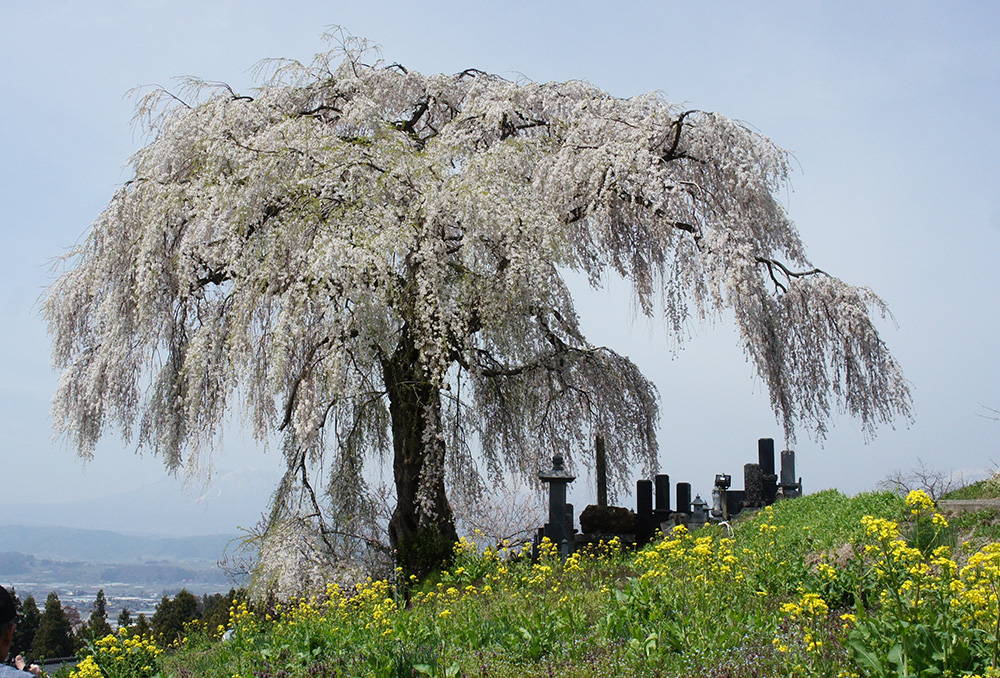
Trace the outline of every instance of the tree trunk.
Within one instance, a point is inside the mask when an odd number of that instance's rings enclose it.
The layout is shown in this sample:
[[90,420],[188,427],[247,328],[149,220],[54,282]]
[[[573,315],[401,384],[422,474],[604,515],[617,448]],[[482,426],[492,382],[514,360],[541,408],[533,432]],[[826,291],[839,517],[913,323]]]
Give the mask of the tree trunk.
[[389,398],[394,452],[393,466],[397,503],[389,524],[390,543],[397,555],[397,562],[409,573],[421,576],[449,561],[457,537],[452,514],[445,491],[444,474],[444,443],[439,434],[441,409],[440,389],[429,381],[419,360],[419,352],[406,328],[392,357],[382,362],[384,381]]

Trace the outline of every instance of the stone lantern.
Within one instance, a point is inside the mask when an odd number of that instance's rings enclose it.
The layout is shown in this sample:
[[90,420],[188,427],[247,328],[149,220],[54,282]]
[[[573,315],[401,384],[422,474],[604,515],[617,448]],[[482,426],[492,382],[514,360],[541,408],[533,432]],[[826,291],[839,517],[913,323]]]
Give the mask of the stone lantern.
[[697,494],[695,499],[691,505],[692,510],[691,513],[690,525],[692,529],[696,529],[705,525],[708,520],[708,504]]
[[553,465],[552,470],[539,472],[538,476],[541,481],[549,485],[549,520],[543,529],[543,536],[547,537],[554,543],[559,545],[571,539],[573,534],[573,526],[572,507],[566,501],[568,484],[575,480],[575,476],[571,475],[564,467],[564,459],[562,455],[557,453],[552,459]]

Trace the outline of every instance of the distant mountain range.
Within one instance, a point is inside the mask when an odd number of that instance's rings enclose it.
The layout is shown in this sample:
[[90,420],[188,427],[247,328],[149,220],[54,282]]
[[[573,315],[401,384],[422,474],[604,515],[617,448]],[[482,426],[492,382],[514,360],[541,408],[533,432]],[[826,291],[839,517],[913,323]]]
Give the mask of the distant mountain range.
[[[29,559],[114,564],[159,563],[215,563],[222,555],[230,541],[239,537],[236,533],[185,537],[166,537],[127,535],[106,530],[89,530],[62,527],[13,525],[0,528],[0,563],[14,572],[17,566],[12,554],[24,554]],[[24,566],[35,564],[25,561]]]
[[279,479],[272,473],[246,468],[234,471],[216,473],[209,484],[184,486],[178,480],[168,477],[137,489],[92,501],[54,501],[25,504],[0,504],[0,585],[14,586],[21,596],[33,595],[42,602],[50,591],[58,591],[62,602],[87,611],[99,589],[103,588],[116,615],[121,606],[150,613],[161,596],[186,588],[196,593],[225,591],[234,583],[218,565],[220,557],[237,553],[234,541],[241,536],[240,528],[250,528],[260,521]]
[[[207,485],[184,488],[178,480],[169,477],[134,490],[96,500],[63,502],[56,501],[27,504],[0,504],[0,551],[14,551],[42,556],[37,548],[50,542],[45,536],[40,544],[9,544],[7,532],[14,538],[24,538],[25,534],[12,530],[10,526],[76,528],[82,530],[100,530],[128,535],[186,537],[209,535],[235,535],[243,528],[253,527],[263,516],[279,479],[275,474],[247,468],[233,471],[218,472]],[[79,548],[85,548],[85,539],[75,539],[68,532],[61,537],[71,541]],[[105,534],[100,541],[112,538]]]

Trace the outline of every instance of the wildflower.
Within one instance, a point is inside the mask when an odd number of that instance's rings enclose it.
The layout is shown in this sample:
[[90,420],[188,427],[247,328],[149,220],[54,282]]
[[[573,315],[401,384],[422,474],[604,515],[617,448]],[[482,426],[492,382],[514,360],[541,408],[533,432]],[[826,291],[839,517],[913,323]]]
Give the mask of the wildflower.
[[917,515],[925,510],[934,510],[934,501],[922,490],[911,490],[908,494],[905,500],[906,505],[910,507],[912,515]]
[[836,568],[827,563],[819,563],[817,566],[818,571],[822,576],[830,581],[836,581],[838,577]]
[[103,674],[92,655],[83,659],[70,674],[70,678],[103,678]]
[[898,536],[898,525],[891,521],[885,519],[877,518],[869,515],[863,517],[861,521],[868,537],[881,541],[895,540]]

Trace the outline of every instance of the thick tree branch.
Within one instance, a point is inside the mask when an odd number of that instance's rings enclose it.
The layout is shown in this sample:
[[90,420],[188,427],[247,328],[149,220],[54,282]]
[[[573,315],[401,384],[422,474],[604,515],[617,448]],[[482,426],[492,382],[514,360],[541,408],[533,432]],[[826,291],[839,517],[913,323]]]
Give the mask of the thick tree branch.
[[784,293],[787,292],[787,287],[779,281],[775,275],[775,269],[778,269],[785,277],[789,281],[793,278],[801,278],[816,275],[826,275],[826,273],[819,268],[815,268],[805,271],[793,271],[778,260],[757,256],[756,262],[764,265],[767,269],[770,277],[774,285]]

